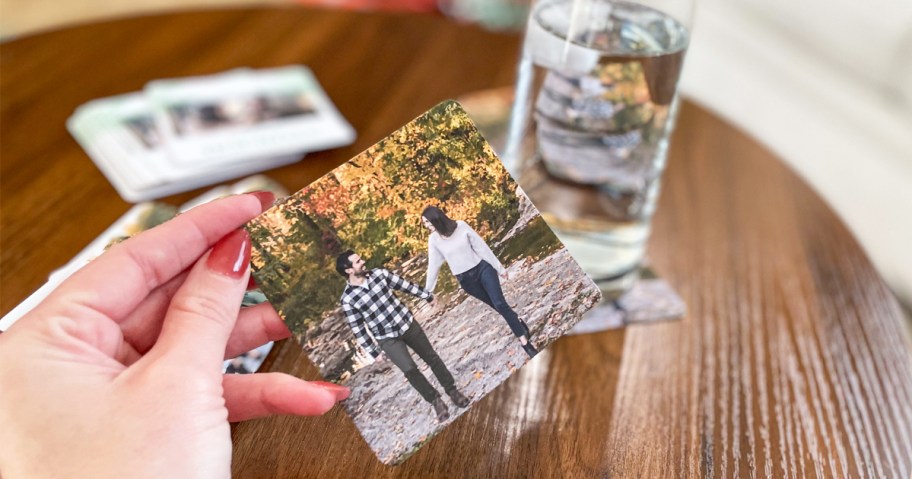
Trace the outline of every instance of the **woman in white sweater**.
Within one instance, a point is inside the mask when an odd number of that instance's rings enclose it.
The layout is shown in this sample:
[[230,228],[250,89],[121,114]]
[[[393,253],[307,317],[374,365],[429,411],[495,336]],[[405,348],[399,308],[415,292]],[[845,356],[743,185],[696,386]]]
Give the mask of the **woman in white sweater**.
[[504,297],[498,276],[507,278],[506,270],[482,238],[465,221],[453,221],[439,208],[430,205],[422,212],[422,222],[431,232],[428,245],[428,267],[426,285],[426,290],[433,293],[440,268],[445,261],[449,265],[451,271],[456,277],[460,285],[466,293],[482,301],[495,310],[504,318],[512,331],[519,339],[526,353],[533,358],[538,352],[529,339],[529,328],[511,307]]

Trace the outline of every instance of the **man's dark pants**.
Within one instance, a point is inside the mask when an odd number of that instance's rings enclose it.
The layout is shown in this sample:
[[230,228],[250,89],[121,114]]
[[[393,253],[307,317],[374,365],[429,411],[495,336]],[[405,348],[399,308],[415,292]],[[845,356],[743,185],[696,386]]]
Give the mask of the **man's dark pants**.
[[455,390],[455,380],[443,362],[434,349],[420,325],[417,321],[412,321],[407,331],[399,337],[378,340],[379,346],[391,361],[402,371],[409,382],[427,402],[432,402],[440,396],[438,392],[418,369],[408,350],[410,347],[429,366],[445,391],[449,393]]

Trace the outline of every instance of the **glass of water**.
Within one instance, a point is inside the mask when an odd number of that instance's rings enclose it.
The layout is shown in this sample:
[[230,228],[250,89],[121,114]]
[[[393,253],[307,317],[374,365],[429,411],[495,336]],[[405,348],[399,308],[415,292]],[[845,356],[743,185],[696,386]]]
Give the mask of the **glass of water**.
[[688,43],[693,0],[536,0],[530,11],[516,85],[516,93],[503,160],[558,236],[610,299],[626,290],[636,281],[645,250],[678,105],[677,85]]

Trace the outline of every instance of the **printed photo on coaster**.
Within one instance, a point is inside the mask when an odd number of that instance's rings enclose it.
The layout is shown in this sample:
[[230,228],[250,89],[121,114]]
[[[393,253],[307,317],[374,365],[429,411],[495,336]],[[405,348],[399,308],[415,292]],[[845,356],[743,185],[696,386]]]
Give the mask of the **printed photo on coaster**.
[[257,70],[242,69],[209,76],[157,80],[149,83],[145,89],[155,115],[156,122],[174,164],[227,165],[259,157],[282,156],[337,147],[351,143],[355,137],[355,131],[339,112],[322,88],[311,70],[301,65]]
[[458,103],[450,101],[440,104],[317,181],[280,202],[246,225],[253,243],[252,261],[255,279],[325,379],[348,386],[353,394],[342,404],[371,449],[382,462],[393,465],[404,460],[568,330],[600,299],[601,293],[546,224]]

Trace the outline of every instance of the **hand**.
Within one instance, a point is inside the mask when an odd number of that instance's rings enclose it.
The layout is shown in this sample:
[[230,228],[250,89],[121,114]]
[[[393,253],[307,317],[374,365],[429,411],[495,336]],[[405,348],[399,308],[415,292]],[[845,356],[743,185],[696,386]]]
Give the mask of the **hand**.
[[74,274],[37,307],[0,336],[0,469],[5,477],[226,477],[230,475],[231,445],[229,422],[274,414],[321,415],[349,393],[346,388],[326,383],[309,383],[285,374],[221,375],[221,362],[268,341],[286,338],[290,333],[270,305],[264,304],[238,311],[249,276],[250,239],[239,226],[262,211],[273,195],[260,193],[230,197],[195,208],[171,221],[117,245]]

